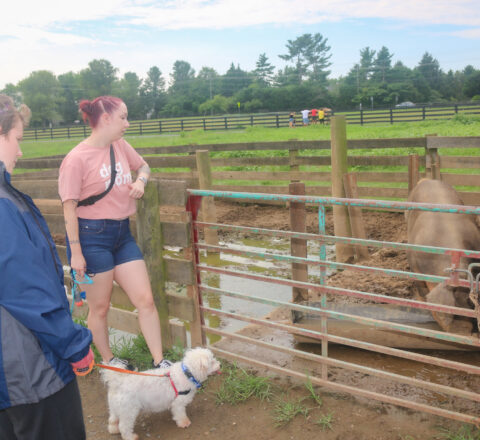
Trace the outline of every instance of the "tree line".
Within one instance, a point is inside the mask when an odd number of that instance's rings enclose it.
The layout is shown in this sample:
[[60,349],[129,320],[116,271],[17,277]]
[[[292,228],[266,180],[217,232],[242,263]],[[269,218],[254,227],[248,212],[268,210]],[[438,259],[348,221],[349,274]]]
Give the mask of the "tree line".
[[202,67],[197,73],[187,61],[177,60],[173,65],[168,86],[158,66],[152,66],[142,80],[135,72],[127,72],[120,78],[117,70],[107,59],[94,59],[88,63],[88,67],[78,72],[68,72],[57,76],[46,70],[36,70],[16,84],[7,84],[1,92],[9,95],[17,101],[26,103],[32,110],[32,124],[38,126],[50,124],[71,124],[79,120],[78,103],[81,99],[91,99],[97,96],[111,94],[123,99],[129,110],[129,118],[133,120],[166,117],[222,114],[240,111],[245,112],[298,111],[305,108],[330,107],[337,111],[362,108],[393,106],[405,101],[417,103],[445,103],[480,99],[480,71],[469,64],[462,70],[444,72],[434,56],[426,51],[414,68],[409,68],[400,61],[392,62],[394,54],[384,46],[377,50],[366,47],[360,50],[359,59],[345,76],[330,79],[331,51],[327,38],[319,33],[308,33],[287,41],[284,54],[277,55],[287,63],[284,68],[276,69],[264,52],[260,54],[252,71],[243,70],[232,62],[228,70],[223,75],[210,67]]

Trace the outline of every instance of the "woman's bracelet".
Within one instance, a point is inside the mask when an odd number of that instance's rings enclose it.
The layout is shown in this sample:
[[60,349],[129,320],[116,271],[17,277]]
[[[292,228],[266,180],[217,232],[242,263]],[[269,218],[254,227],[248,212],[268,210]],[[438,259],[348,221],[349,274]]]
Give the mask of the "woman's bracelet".
[[75,244],[80,244],[80,240],[69,240],[69,243],[70,245]]
[[143,176],[139,176],[141,177],[138,177],[138,181],[139,179],[142,183],[143,181],[144,186],[146,186],[148,182],[147,178]]

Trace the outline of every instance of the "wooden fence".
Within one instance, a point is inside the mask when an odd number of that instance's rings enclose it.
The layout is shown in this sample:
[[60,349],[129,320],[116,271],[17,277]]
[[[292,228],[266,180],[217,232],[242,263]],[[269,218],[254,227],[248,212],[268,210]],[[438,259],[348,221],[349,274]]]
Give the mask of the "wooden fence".
[[341,112],[346,118],[348,124],[360,124],[362,125],[372,123],[390,123],[411,122],[429,120],[438,120],[451,118],[458,114],[469,115],[471,116],[480,115],[480,104],[456,104],[449,106],[444,105],[428,106],[424,105],[406,108],[390,108],[378,110],[363,110],[352,112]]
[[[186,181],[188,188],[199,188],[198,160],[195,152],[202,150],[209,151],[209,167],[211,176],[209,189],[227,191],[240,191],[288,194],[288,184],[293,181],[306,182],[306,195],[331,196],[331,142],[327,140],[315,141],[299,141],[222,144],[143,148],[136,150],[143,155],[158,178]],[[412,138],[347,140],[348,156],[348,171],[356,171],[359,197],[381,199],[406,199],[414,175],[441,178],[459,189],[460,194],[466,204],[480,205],[480,156],[455,156],[442,154],[442,150],[449,148],[480,148],[480,137],[449,137],[427,136]],[[18,187],[39,199],[58,199],[57,184],[58,171],[63,155],[44,158],[19,160],[17,167],[44,171],[15,175],[14,179]],[[380,155],[367,155],[368,150],[386,149],[387,153]],[[398,148],[408,149],[416,154],[398,155]],[[384,167],[390,167],[390,171],[383,171]]]
[[[151,135],[196,130],[217,130],[242,129],[248,126],[281,127],[289,127],[289,112],[279,112],[277,113],[245,114],[203,117],[177,118],[136,121],[131,121],[130,126],[126,133],[127,136],[140,135]],[[331,117],[335,114],[344,114],[348,124],[391,123],[408,122],[451,118],[457,114],[474,115],[480,115],[480,104],[456,104],[449,106],[421,106],[403,109],[393,108],[372,111],[366,110],[334,113],[332,110]],[[24,132],[23,140],[57,139],[87,137],[90,133],[90,127],[83,125],[46,128],[27,128]],[[301,125],[301,115],[297,114],[296,119],[297,125]]]

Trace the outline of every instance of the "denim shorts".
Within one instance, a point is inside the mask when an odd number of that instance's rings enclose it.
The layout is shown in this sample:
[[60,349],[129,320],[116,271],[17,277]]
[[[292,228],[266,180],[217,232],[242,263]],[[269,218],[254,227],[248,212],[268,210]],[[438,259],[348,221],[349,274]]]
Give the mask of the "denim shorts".
[[[86,273],[93,274],[105,272],[111,270],[116,266],[131,261],[138,260],[142,260],[143,256],[135,240],[130,231],[130,226],[129,219],[120,220],[100,219],[96,220],[78,218],[79,237],[83,255],[87,264]],[[67,238],[67,253],[68,261],[71,262],[71,251]]]

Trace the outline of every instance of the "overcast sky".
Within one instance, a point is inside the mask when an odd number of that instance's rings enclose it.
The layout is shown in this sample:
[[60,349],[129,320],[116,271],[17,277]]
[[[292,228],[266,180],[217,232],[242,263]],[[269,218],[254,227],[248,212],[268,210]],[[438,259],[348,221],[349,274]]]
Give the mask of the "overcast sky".
[[474,0],[271,0],[83,0],[74,2],[69,0],[7,0],[0,9],[0,52],[2,56],[0,75],[0,89],[10,82],[15,84],[35,70],[49,70],[56,75],[85,68],[92,59],[105,58],[118,68],[120,75],[131,70],[143,78],[151,66],[158,66],[167,80],[175,60],[186,60],[197,72],[204,66],[212,67],[223,75],[232,62],[247,70],[253,70],[259,54],[264,53],[277,69],[286,65],[277,55],[286,53],[286,42],[305,33],[322,33],[331,47],[331,77],[343,76],[359,59],[359,51],[366,46],[378,51],[384,44],[394,55],[393,62],[399,60],[413,69],[427,50],[435,57],[445,71],[462,69],[469,64],[480,69],[480,0]]

